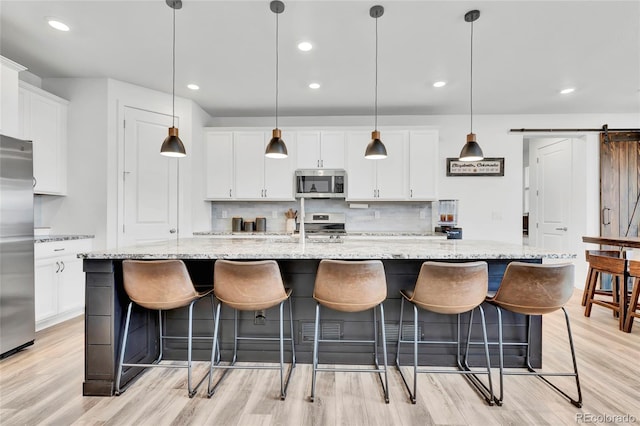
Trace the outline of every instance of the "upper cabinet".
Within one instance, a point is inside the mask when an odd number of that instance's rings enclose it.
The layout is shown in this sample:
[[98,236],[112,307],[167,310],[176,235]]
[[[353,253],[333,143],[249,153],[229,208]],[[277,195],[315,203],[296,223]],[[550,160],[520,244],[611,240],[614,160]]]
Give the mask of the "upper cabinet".
[[437,189],[438,187],[438,168],[439,154],[438,147],[439,143],[438,136],[438,132],[434,130],[417,130],[409,132],[409,150],[408,154],[409,158],[409,198],[416,201],[429,200],[436,200],[438,195]]
[[407,174],[408,170],[406,166],[408,160],[407,151],[407,132],[396,130],[381,131],[382,140],[385,145],[388,154],[387,158],[379,160],[371,160],[364,157],[367,146],[371,139],[371,131],[355,131],[347,133],[347,172],[348,176],[347,199],[352,200],[391,201],[407,200],[408,196]]
[[264,154],[272,132],[264,131],[221,131],[209,129],[205,131],[205,142],[206,198],[210,200],[262,200],[274,201],[278,200],[289,201],[294,199],[293,187],[295,163],[296,143],[296,137],[295,133],[285,131],[282,135],[288,150],[289,156],[284,159],[274,159],[266,158]]
[[294,199],[294,169],[347,169],[347,200],[360,201],[431,201],[437,199],[438,174],[438,131],[429,129],[403,129],[393,128],[381,129],[382,138],[387,150],[388,158],[380,160],[369,160],[364,158],[366,147],[371,139],[371,130],[352,129],[323,131],[319,130],[295,129],[283,132],[283,137],[288,149],[289,157],[285,159],[269,159],[264,156],[265,147],[271,136],[271,131],[248,129],[205,129],[205,140],[206,200],[278,200],[289,201]]
[[68,101],[21,81],[19,85],[19,126],[21,138],[33,141],[34,194],[66,195],[67,189],[67,167],[66,163],[67,145],[67,117]]
[[0,55],[0,89],[1,94],[0,99],[0,133],[7,136],[21,138],[21,133],[19,127],[19,72],[26,70],[26,68]]
[[296,132],[297,144],[297,163],[296,168],[301,169],[345,169],[345,131],[301,131]]

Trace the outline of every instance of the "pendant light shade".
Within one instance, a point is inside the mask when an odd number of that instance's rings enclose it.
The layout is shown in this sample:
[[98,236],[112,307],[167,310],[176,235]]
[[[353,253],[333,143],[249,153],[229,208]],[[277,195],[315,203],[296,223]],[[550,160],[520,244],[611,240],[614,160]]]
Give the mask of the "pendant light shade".
[[475,133],[473,133],[473,22],[479,18],[480,14],[479,10],[471,10],[465,14],[465,21],[471,23],[471,35],[470,64],[470,132],[467,136],[466,142],[461,151],[459,158],[460,161],[478,161],[483,159],[484,155],[480,146],[477,142]]
[[382,16],[384,12],[384,7],[377,5],[370,8],[370,16],[375,19],[376,24],[375,27],[375,90],[374,113],[375,120],[374,123],[374,130],[372,133],[372,140],[367,146],[365,153],[365,159],[385,159],[387,156],[386,148],[381,140],[380,133],[377,129],[377,108],[378,64],[378,18]]
[[278,0],[273,0],[270,4],[270,9],[276,16],[276,49],[275,92],[275,127],[272,132],[272,138],[266,148],[265,152],[265,156],[269,158],[280,159],[287,158],[288,156],[286,145],[281,136],[281,131],[278,127],[278,100],[279,78],[279,60],[278,41],[279,31],[278,18],[279,14],[283,12],[285,7],[283,2]]
[[185,148],[183,144],[178,135],[178,128],[170,127],[169,130],[169,135],[165,139],[162,145],[161,150],[161,154],[165,156],[172,157],[183,157],[186,155]]
[[376,130],[372,132],[372,140],[367,146],[365,154],[365,158],[370,159],[383,159],[387,157],[387,153],[386,148],[380,139],[380,132]]
[[272,132],[272,138],[267,146],[265,154],[268,158],[273,158],[278,159],[287,158],[288,154],[286,146],[284,142],[281,138],[281,133],[280,129],[275,128]]
[[170,157],[182,157],[186,156],[186,151],[184,145],[178,135],[178,128],[175,127],[175,47],[175,11],[182,8],[182,1],[178,0],[166,0],[167,5],[173,9],[173,32],[172,55],[172,125],[168,130],[168,135],[165,139],[161,147],[161,154]]

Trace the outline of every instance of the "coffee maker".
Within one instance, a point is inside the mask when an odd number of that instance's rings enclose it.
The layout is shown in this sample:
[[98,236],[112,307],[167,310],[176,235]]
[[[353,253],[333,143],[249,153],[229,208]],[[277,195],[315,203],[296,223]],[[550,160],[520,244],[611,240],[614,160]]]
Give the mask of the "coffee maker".
[[457,227],[458,211],[458,200],[439,200],[438,205],[438,226],[435,227],[435,232],[445,233],[447,235],[447,239],[462,239],[462,228]]

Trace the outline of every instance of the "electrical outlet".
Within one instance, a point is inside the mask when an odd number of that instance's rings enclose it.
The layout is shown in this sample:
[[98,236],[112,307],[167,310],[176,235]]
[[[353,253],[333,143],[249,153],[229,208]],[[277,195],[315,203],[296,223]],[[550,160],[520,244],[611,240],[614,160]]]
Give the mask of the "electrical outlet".
[[257,310],[259,311],[255,311],[254,318],[254,325],[265,325],[266,323],[266,315],[265,310]]
[[278,212],[275,210],[273,210],[272,213],[272,217],[273,219],[277,219],[278,217]]
[[422,219],[426,219],[426,210],[422,209],[421,209],[419,213],[419,218]]
[[374,210],[374,218],[376,219],[380,219],[380,212],[376,210],[375,212]]
[[225,210],[224,209],[221,213],[221,218],[225,219],[228,218],[228,212]]

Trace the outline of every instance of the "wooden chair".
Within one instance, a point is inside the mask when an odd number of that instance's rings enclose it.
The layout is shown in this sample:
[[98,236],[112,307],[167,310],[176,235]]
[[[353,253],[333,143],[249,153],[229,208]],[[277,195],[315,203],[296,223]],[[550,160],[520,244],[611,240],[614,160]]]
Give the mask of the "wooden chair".
[[[584,289],[582,299],[582,306],[586,306],[589,290],[593,284],[597,286],[598,278],[602,279],[600,271],[594,269],[590,264],[588,271]],[[588,263],[590,255],[604,256],[616,258],[620,258],[620,250],[585,250],[585,258]],[[612,292],[613,291],[595,287],[594,294],[610,296],[614,298],[614,301],[617,301],[617,295],[614,291],[613,295]]]
[[638,305],[640,293],[640,260],[628,260],[628,268],[629,276],[633,277],[634,281],[630,299],[628,304],[627,315],[625,322],[624,331],[630,334],[634,318],[640,318],[640,305]]
[[[624,312],[626,307],[624,301],[627,299],[625,277],[625,273],[627,266],[627,259],[589,254],[589,261],[590,269],[592,269],[591,280],[588,291],[584,315],[589,318],[593,304],[611,309],[619,320],[619,329],[624,331],[625,319]],[[604,300],[596,297],[596,285],[597,275],[604,273],[610,273],[614,278],[612,291],[609,295],[612,300]]]

